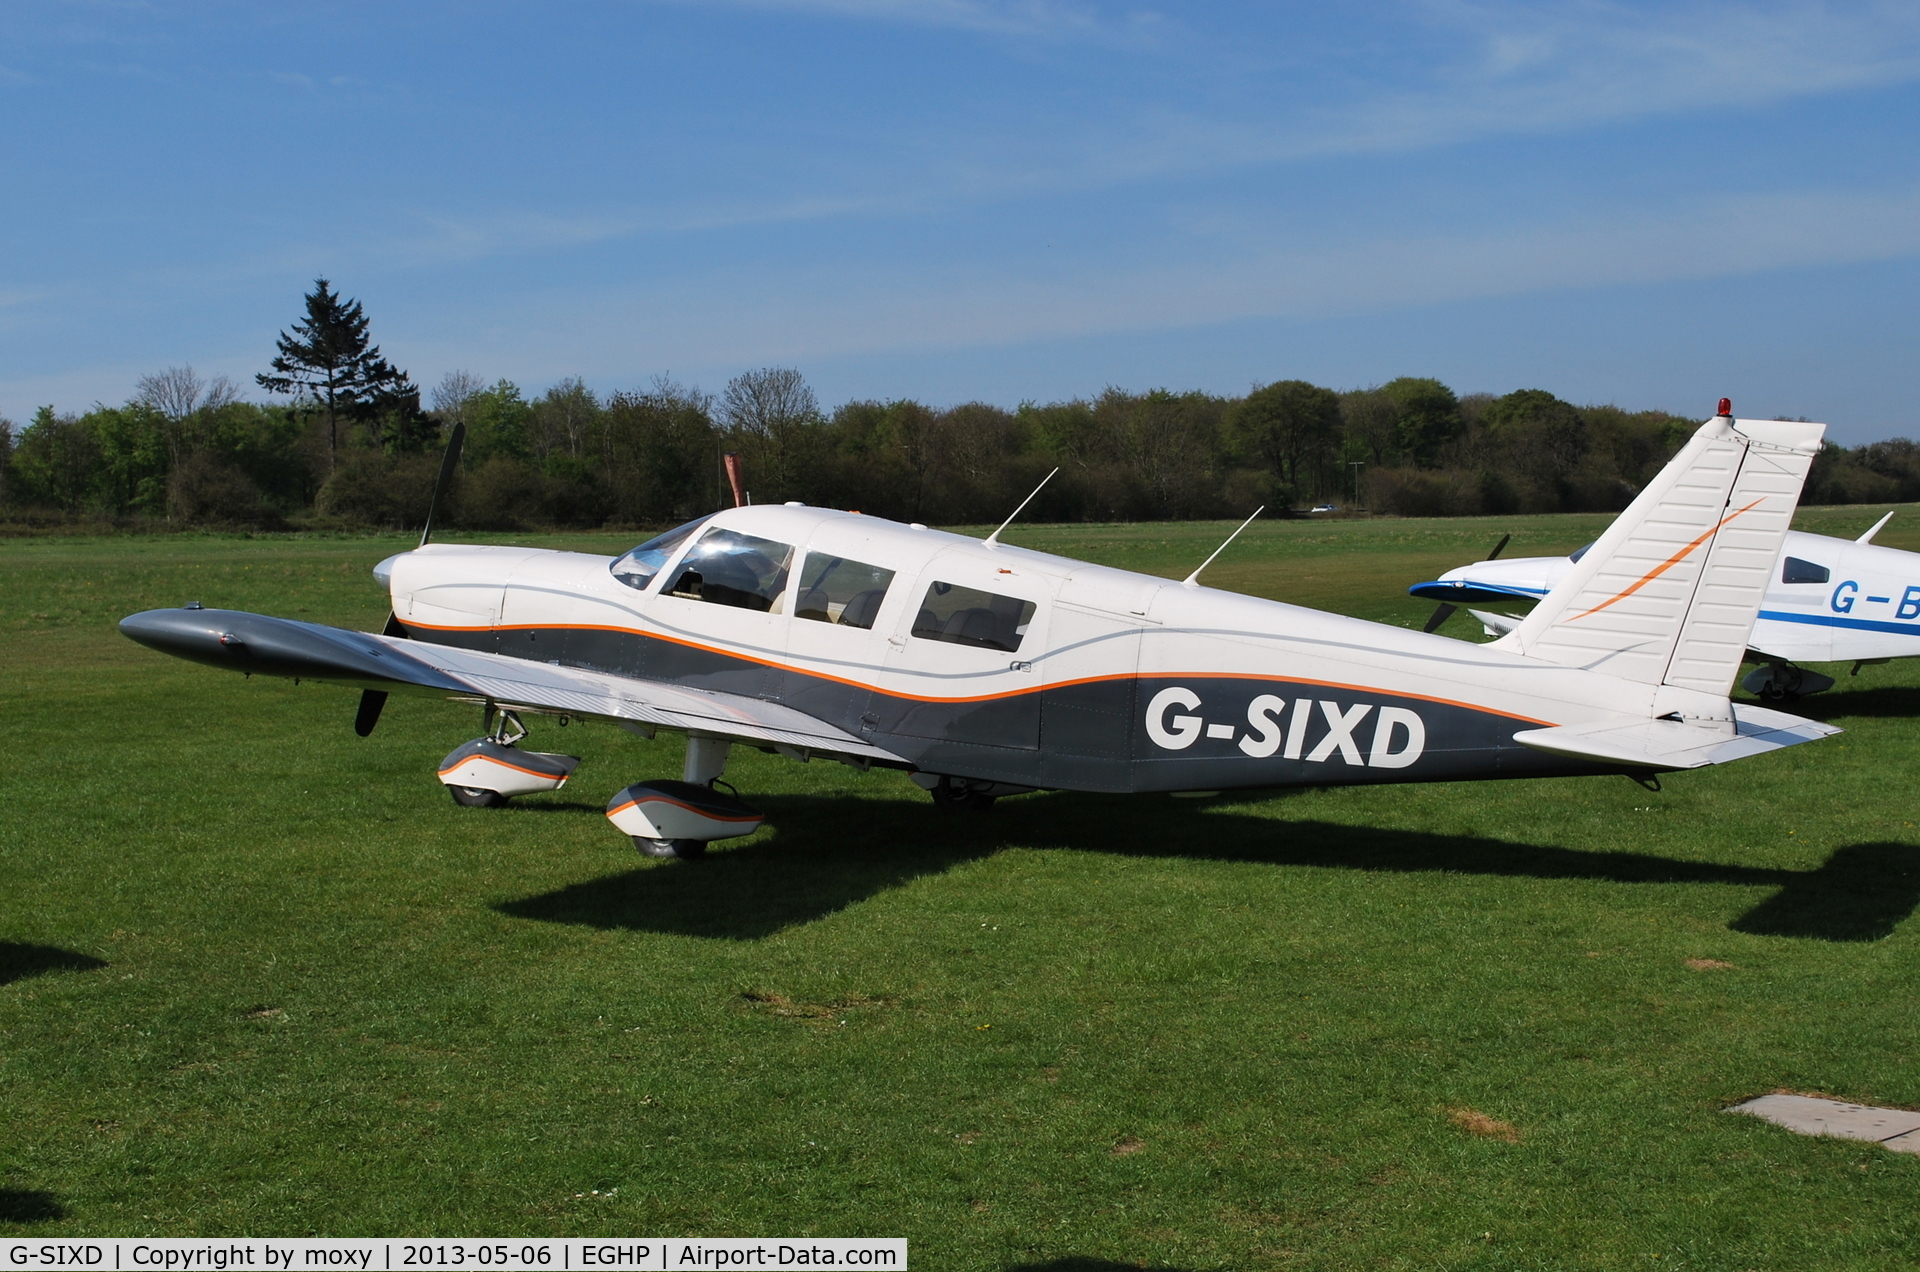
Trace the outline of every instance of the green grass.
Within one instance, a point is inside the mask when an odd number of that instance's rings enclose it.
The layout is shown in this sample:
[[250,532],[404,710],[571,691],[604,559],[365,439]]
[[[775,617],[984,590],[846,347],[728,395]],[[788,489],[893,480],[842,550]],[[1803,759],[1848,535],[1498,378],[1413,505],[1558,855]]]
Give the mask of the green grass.
[[[226,676],[138,649],[111,628],[124,612],[192,600],[372,627],[385,611],[366,569],[402,539],[21,539],[0,544],[0,637],[14,728],[0,803],[0,1234],[906,1234],[920,1268],[1906,1268],[1920,1260],[1920,1159],[1857,1143],[1806,1139],[1720,1109],[1776,1087],[1920,1106],[1920,855],[1914,789],[1920,666],[1873,666],[1801,708],[1849,729],[1842,737],[1641,788],[1622,778],[1311,791],[1260,800],[1023,796],[978,817],[942,818],[902,776],[744,754],[729,776],[771,813],[770,827],[697,863],[643,863],[600,813],[615,788],[679,770],[679,746],[596,726],[537,724],[533,742],[587,757],[569,790],[497,811],[456,809],[433,778],[433,761],[479,730],[470,708],[396,698],[372,739],[353,736],[351,692]],[[1563,551],[1597,535],[1606,517],[1256,524],[1209,572],[1208,582],[1415,626],[1430,612],[1403,590],[1515,533],[1510,555]],[[1193,567],[1228,525],[1019,528],[1009,540],[1176,577]],[[1880,509],[1803,511],[1801,527],[1857,535]],[[1513,1142],[1457,1126],[1459,1109],[1512,1124]],[[1920,547],[1919,509],[1896,517],[1882,541]],[[536,540],[610,552],[604,535]]]

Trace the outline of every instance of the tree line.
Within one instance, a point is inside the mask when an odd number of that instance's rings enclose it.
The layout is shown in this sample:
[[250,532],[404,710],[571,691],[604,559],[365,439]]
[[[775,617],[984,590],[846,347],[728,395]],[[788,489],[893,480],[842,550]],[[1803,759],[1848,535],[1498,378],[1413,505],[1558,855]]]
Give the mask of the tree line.
[[[371,344],[364,312],[321,279],[258,385],[270,400],[248,401],[234,383],[177,367],[143,378],[129,401],[72,415],[43,406],[23,429],[0,419],[0,519],[18,526],[78,521],[185,526],[417,526],[424,517],[440,449],[454,423],[468,432],[447,523],[476,529],[663,525],[731,503],[720,457],[737,452],[755,502],[805,501],[909,521],[956,524],[998,521],[1055,467],[1061,469],[1027,513],[1038,521],[1122,521],[1240,516],[1263,504],[1278,514],[1325,504],[1414,517],[1621,509],[1697,427],[1697,417],[1570,404],[1541,389],[1461,396],[1434,378],[1406,377],[1346,392],[1291,379],[1254,387],[1244,396],[1109,389],[1093,397],[1010,408],[976,402],[941,409],[912,400],[855,400],[825,411],[797,369],[769,367],[735,376],[717,397],[661,376],[646,387],[598,395],[575,377],[530,398],[515,383],[450,372],[422,405],[420,391]],[[1920,500],[1920,445],[1898,438],[1848,450],[1829,444],[1815,464],[1803,501],[1836,503]]]

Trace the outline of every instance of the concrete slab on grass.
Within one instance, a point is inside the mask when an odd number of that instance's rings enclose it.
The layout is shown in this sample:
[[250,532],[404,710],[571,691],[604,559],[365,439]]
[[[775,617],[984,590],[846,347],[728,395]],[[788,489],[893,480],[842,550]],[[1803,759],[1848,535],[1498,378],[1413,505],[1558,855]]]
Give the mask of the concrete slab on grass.
[[1920,1112],[1860,1105],[1827,1099],[1774,1093],[1734,1106],[1727,1111],[1752,1115],[1805,1135],[1837,1137],[1878,1142],[1892,1151],[1920,1154]]

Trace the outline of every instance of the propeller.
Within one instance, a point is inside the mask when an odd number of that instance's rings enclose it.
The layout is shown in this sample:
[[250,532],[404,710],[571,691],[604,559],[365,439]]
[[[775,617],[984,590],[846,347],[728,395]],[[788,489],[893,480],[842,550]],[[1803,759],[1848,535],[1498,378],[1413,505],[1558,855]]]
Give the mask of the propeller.
[[[1423,627],[1424,632],[1433,633],[1455,613],[1458,607],[1451,603],[1444,602],[1438,605]],[[1503,536],[1483,560],[1489,561],[1496,559],[1508,544],[1512,537],[1510,533]]]
[[457,465],[461,448],[464,440],[465,426],[463,422],[456,422],[452,428],[431,498],[419,545],[423,548],[429,542],[435,513],[449,485]]
[[[418,547],[426,546],[431,536],[435,514],[442,502],[456,470],[465,433],[464,422],[456,422],[452,428],[430,499],[429,506]],[[386,691],[368,689],[363,691],[354,723],[355,733],[362,738],[370,736],[378,722],[389,695]],[[389,637],[407,638],[408,633],[396,614],[390,610],[381,633]]]

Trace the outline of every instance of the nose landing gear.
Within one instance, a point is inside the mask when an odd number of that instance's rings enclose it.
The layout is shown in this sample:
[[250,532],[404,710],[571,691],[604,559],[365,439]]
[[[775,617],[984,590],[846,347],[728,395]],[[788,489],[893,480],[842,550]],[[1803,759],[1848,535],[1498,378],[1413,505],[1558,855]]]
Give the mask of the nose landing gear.
[[1831,677],[1780,661],[1769,661],[1743,678],[1741,684],[1743,689],[1766,701],[1788,701],[1830,689],[1835,683]]
[[438,775],[456,803],[464,807],[494,808],[504,806],[513,796],[557,789],[565,784],[580,761],[578,757],[520,750],[515,744],[526,736],[526,730],[514,712],[488,709],[488,735],[468,742],[450,753],[439,765]]

